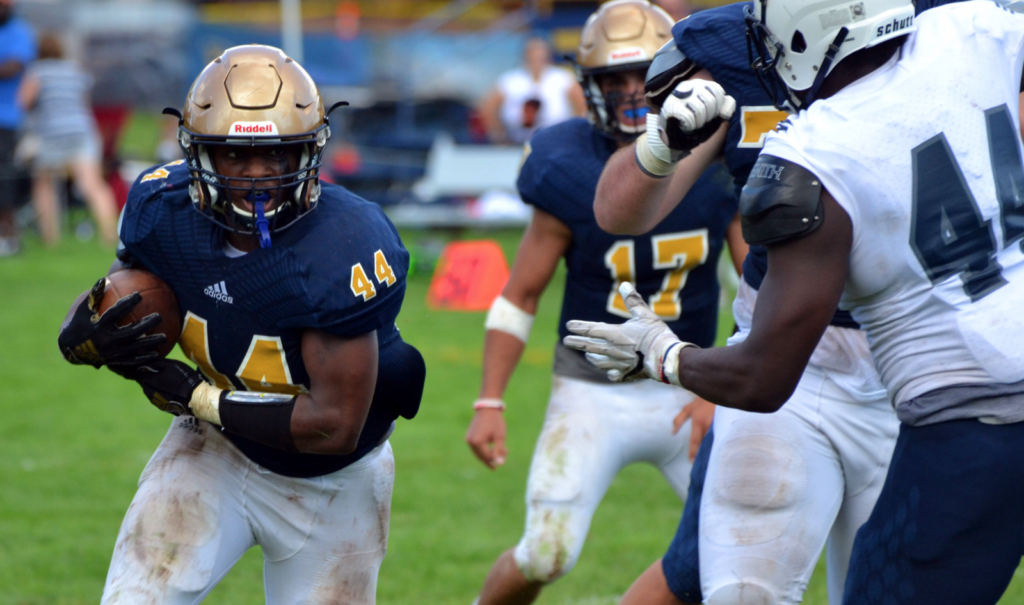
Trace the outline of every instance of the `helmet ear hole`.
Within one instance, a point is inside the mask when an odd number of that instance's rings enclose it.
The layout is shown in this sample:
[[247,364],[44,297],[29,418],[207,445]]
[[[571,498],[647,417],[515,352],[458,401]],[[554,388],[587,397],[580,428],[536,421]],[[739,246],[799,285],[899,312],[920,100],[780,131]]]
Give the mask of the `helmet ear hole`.
[[807,48],[807,44],[801,32],[798,30],[794,32],[794,34],[790,46],[790,50],[795,53],[799,54],[804,52]]

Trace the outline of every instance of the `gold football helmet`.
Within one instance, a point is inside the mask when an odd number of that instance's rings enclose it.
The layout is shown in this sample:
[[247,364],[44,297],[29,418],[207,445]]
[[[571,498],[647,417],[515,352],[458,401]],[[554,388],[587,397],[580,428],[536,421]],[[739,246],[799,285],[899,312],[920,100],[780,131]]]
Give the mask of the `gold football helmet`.
[[[260,236],[263,248],[270,245],[270,232],[283,230],[315,208],[320,194],[319,176],[324,148],[330,136],[329,121],[316,85],[304,69],[277,48],[263,45],[246,45],[227,49],[199,74],[188,93],[183,114],[169,108],[165,112],[179,117],[178,138],[191,173],[190,193],[193,206],[202,214],[227,230]],[[211,160],[209,147],[216,145],[267,146],[298,146],[300,159],[297,171],[271,178],[230,178],[218,173]],[[253,210],[247,211],[231,203],[230,190],[244,190]],[[272,208],[265,207],[275,192],[278,204]]]
[[618,138],[633,138],[644,130],[644,122],[634,127],[619,123],[616,110],[623,103],[631,103],[634,107],[626,109],[639,117],[645,116],[647,109],[642,94],[634,98],[619,94],[603,94],[595,76],[620,71],[647,69],[658,50],[672,39],[673,20],[663,9],[652,5],[646,0],[612,0],[603,4],[588,19],[583,29],[575,63],[577,77],[584,91],[591,121],[601,130]]

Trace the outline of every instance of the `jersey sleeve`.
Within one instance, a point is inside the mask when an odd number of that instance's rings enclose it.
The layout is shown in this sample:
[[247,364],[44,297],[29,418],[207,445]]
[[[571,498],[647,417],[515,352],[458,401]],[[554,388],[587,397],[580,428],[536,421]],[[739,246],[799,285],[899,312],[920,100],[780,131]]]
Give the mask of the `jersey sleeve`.
[[534,141],[538,138],[535,136],[532,140],[527,142],[524,146],[523,156],[517,180],[517,188],[523,202],[552,214],[553,209],[544,195],[544,179],[549,165],[543,157],[544,152],[542,147],[540,153],[535,153]]
[[165,216],[166,207],[160,203],[155,203],[169,193],[179,194],[181,204],[187,202],[187,192],[190,179],[188,172],[181,160],[170,163],[151,167],[140,174],[130,189],[128,198],[119,218],[117,230],[119,239],[116,255],[127,266],[140,260],[140,251],[136,248]]
[[550,214],[566,225],[591,222],[593,215],[593,189],[596,181],[591,179],[585,159],[594,153],[574,146],[590,144],[592,138],[591,127],[585,119],[575,118],[538,131],[525,147],[524,156],[517,181],[517,188],[523,202]]
[[[316,233],[307,234],[297,250],[304,257],[307,311],[284,320],[283,328],[319,329],[341,337],[351,337],[386,328],[394,324],[404,298],[410,258],[395,228],[378,205],[360,200],[354,211],[349,207],[341,217],[337,208],[330,208],[331,217],[309,217],[315,220],[334,219],[345,225],[343,229],[318,229]],[[337,223],[329,220],[325,224]]]

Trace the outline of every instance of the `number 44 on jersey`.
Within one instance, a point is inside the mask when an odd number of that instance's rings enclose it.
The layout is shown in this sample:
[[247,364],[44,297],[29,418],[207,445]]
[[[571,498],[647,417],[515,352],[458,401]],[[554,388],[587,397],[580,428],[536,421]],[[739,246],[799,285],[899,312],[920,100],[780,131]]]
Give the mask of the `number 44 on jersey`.
[[[364,302],[368,301],[377,295],[376,289],[368,276],[361,263],[352,264],[351,273],[350,288],[355,296],[361,296]],[[376,250],[374,257],[374,274],[378,285],[389,286],[393,285],[397,279],[382,250]]]

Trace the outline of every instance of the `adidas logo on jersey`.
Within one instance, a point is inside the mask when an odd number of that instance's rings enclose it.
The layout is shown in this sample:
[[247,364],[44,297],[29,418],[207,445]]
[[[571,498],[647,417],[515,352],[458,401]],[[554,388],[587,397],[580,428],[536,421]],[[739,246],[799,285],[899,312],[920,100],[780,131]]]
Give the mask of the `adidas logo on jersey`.
[[204,290],[205,294],[219,301],[229,304],[233,304],[233,297],[228,294],[225,283],[226,282],[222,281],[218,283],[210,286],[207,286]]

